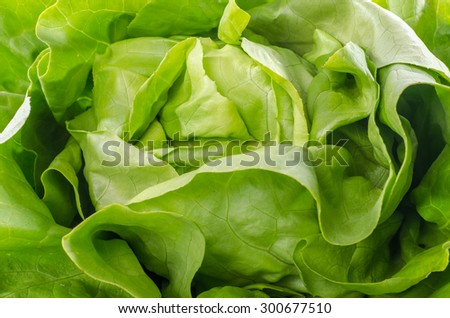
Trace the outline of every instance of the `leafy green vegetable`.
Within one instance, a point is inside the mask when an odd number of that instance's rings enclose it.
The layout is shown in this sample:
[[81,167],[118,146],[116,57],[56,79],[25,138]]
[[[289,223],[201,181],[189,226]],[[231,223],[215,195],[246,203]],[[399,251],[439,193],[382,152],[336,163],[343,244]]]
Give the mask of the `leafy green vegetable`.
[[15,3],[0,0],[0,56],[5,62],[0,67],[0,295],[7,297],[305,297],[449,297],[450,199],[448,174],[450,155],[450,28],[448,1],[387,0],[383,1],[353,0],[245,0],[183,1],[141,0],[113,2],[100,0],[19,1]]
[[450,62],[450,49],[447,44],[450,36],[450,18],[449,14],[450,6],[450,2],[443,0],[423,1],[415,0],[373,0],[378,4],[391,11],[408,23],[435,55],[448,65]]
[[0,178],[8,182],[2,182],[0,197],[1,214],[0,223],[0,258],[1,296],[6,297],[127,297],[130,296],[123,290],[90,278],[76,267],[70,260],[61,245],[62,236],[66,235],[70,230],[56,224],[44,202],[39,199],[25,179],[19,167],[11,156],[13,146],[9,142],[7,146],[3,146],[0,152]]
[[132,295],[138,297],[160,297],[160,291],[143,270],[139,261],[149,270],[168,279],[169,283],[162,291],[165,296],[172,297],[190,297],[191,282],[202,261],[205,242],[202,234],[196,225],[172,213],[137,213],[124,207],[112,205],[98,212],[64,238],[63,245],[71,258],[80,267],[85,269],[86,273],[96,279],[121,287]]
[[231,286],[227,286],[225,287],[216,287],[208,291],[202,293],[197,297],[202,298],[269,298],[266,294],[260,291],[253,291]]

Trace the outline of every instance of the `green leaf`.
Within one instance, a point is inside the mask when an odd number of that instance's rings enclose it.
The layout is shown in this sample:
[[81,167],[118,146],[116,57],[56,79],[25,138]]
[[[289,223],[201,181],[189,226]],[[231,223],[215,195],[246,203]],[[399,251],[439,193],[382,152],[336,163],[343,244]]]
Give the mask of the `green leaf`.
[[63,121],[70,118],[70,108],[83,91],[96,54],[103,53],[109,44],[124,39],[127,35],[127,26],[137,13],[147,4],[149,0],[136,0],[121,2],[115,2],[91,0],[81,2],[70,0],[63,0],[46,9],[39,18],[36,28],[37,37],[51,48],[45,65],[40,68],[39,76],[42,88],[51,110],[58,121]]
[[318,1],[294,0],[134,0],[128,1],[76,0],[0,2],[0,124],[0,295],[14,297],[199,297],[300,297],[323,296],[440,297],[449,295],[449,257],[450,235],[447,182],[450,138],[449,39],[449,0],[324,0]]
[[313,39],[313,48],[308,53],[304,54],[304,58],[315,65],[319,69],[325,64],[329,57],[337,51],[342,48],[342,44],[339,41],[329,34],[320,29],[316,29],[313,34],[312,41]]
[[204,49],[201,41],[197,40],[195,44],[186,57],[186,68],[183,75],[171,88],[166,102],[159,113],[160,122],[164,129],[169,139],[176,140],[187,140],[193,136],[201,138],[216,138],[239,139],[245,140],[251,138],[238,110],[238,106],[233,103],[233,101],[219,93],[215,81],[207,76],[204,67]]
[[338,128],[368,117],[377,107],[379,95],[379,89],[376,79],[376,70],[374,65],[366,56],[363,50],[356,45],[350,42],[330,56],[323,66],[323,70],[315,77],[309,86],[308,91],[308,111],[312,122],[311,133],[311,138],[320,142],[324,141],[328,133]]
[[195,225],[179,215],[163,212],[138,213],[120,205],[112,205],[96,213],[81,224],[63,239],[64,248],[72,259],[82,270],[95,279],[121,287],[135,297],[160,297],[160,291],[153,281],[146,274],[140,264],[148,270],[166,278],[169,283],[162,290],[163,295],[169,297],[191,297],[191,282],[203,259],[204,243],[203,235]]
[[365,177],[360,175],[354,175],[352,168],[353,164],[348,152],[343,148],[328,146],[330,147],[319,147],[311,156],[314,164],[319,186],[319,198],[317,202],[319,206],[318,217],[323,236],[328,242],[338,245],[350,245],[360,241],[370,235],[376,227],[379,221],[382,200],[382,191]]
[[26,96],[21,106],[17,110],[13,117],[4,129],[0,134],[0,145],[15,136],[24,125],[29,116],[31,109],[30,103],[30,99]]
[[[306,91],[312,80],[315,71],[311,65],[291,51],[273,46],[268,46],[256,43],[244,38],[241,47],[248,55],[256,61],[261,64],[263,70],[271,77],[273,89],[277,106],[277,117],[280,123],[280,141],[290,141],[295,145],[304,146],[309,139],[309,126],[305,106],[303,101],[306,101]],[[274,131],[271,131],[271,136],[273,137]]]
[[168,37],[175,35],[193,35],[207,32],[218,26],[223,11],[227,2],[226,0],[215,0],[206,2],[201,0],[153,0],[148,3],[139,13],[130,25],[128,32],[131,37],[158,36]]
[[218,35],[219,39],[226,43],[231,44],[239,44],[243,32],[247,26],[250,20],[250,16],[247,12],[243,10],[236,4],[235,0],[229,0],[228,4],[225,9],[220,22],[218,30]]
[[189,38],[173,46],[167,53],[156,70],[150,77],[141,87],[135,97],[129,125],[130,132],[128,138],[132,140],[138,140],[148,128],[150,124],[156,117],[166,101],[169,90],[185,69],[186,57],[188,53],[193,47],[197,40],[194,38]]
[[[19,3],[7,1],[0,1],[0,56],[1,60],[6,62],[0,64],[0,93],[1,97],[0,102],[0,144],[5,142],[18,132],[28,117],[30,112],[29,101],[25,96],[19,96],[25,94],[29,85],[27,74],[28,67],[33,63],[33,60],[44,47],[43,43],[38,40],[34,32],[36,22],[40,13],[54,1],[30,1],[26,0]],[[20,98],[21,102],[15,101],[11,101]]]
[[[249,28],[256,32],[265,36],[272,44],[288,48],[302,55],[312,50],[314,43],[313,38],[315,31],[319,29],[327,33],[342,43],[352,42],[365,49],[366,53],[378,68],[397,63],[414,65],[428,69],[434,70],[446,77],[450,77],[450,72],[444,64],[432,54],[410,27],[395,16],[387,13],[384,9],[369,1],[338,0],[323,0],[320,6],[315,2],[291,0],[278,1],[257,7],[249,11],[252,17]],[[345,23],[336,23],[336,21],[345,21]]]
[[[436,80],[426,72],[420,69],[414,67],[402,65],[395,65],[381,70],[379,75],[382,94],[379,109],[380,111],[379,115],[380,121],[386,125],[394,132],[401,137],[401,141],[391,155],[395,164],[399,166],[394,170],[396,174],[391,174],[385,189],[385,194],[381,219],[383,220],[393,212],[411,185],[414,166],[414,159],[417,155],[417,138],[409,121],[399,113],[398,107],[401,106],[401,100],[408,88],[420,84],[435,86],[437,85]],[[417,99],[417,95],[414,100],[420,102],[415,106],[427,109],[424,105],[428,99]],[[413,103],[408,103],[401,108],[414,112]],[[435,136],[435,138],[442,138],[442,136]]]
[[35,26],[39,15],[49,6],[56,1],[52,0],[35,1],[27,0],[16,2],[6,1],[2,0],[0,3],[0,56],[2,60],[8,62],[0,64],[0,91],[6,91],[18,94],[24,94],[29,84],[27,78],[27,70],[37,55],[44,47],[43,43],[38,40],[35,34]]
[[216,287],[202,293],[197,296],[197,298],[269,298],[269,296],[263,292],[258,290],[249,290],[237,287],[229,286],[223,287]]
[[433,164],[419,186],[413,191],[413,200],[417,207],[418,211],[423,218],[429,222],[435,223],[442,229],[450,230],[450,213],[449,208],[450,204],[449,193],[448,194],[450,180],[449,171],[450,149],[448,145],[447,145],[438,158]]
[[[314,295],[324,297],[358,296],[358,292],[367,295],[379,295],[385,293],[397,293],[405,290],[425,279],[431,272],[442,271],[447,267],[449,255],[448,250],[450,243],[440,244],[421,251],[408,260],[398,261],[394,259],[397,255],[391,253],[389,243],[399,226],[401,219],[395,214],[391,219],[380,225],[370,237],[355,245],[342,247],[335,246],[328,243],[319,235],[308,238],[297,246],[294,257],[302,278],[309,291]],[[328,257],[325,261],[324,256]]]
[[251,153],[220,159],[202,167],[194,171],[147,189],[131,200],[129,207],[134,210],[145,212],[154,211],[170,211],[183,215],[197,224],[205,236],[206,244],[205,258],[199,272],[199,279],[208,286],[209,276],[220,282],[233,285],[244,286],[250,283],[275,283],[293,273],[292,254],[296,244],[301,238],[318,232],[314,196],[317,192],[315,175],[311,167],[301,161],[296,163],[295,158],[304,151],[300,148],[285,148],[281,150],[276,147],[268,147]]
[[[272,70],[273,66],[262,65],[245,53],[259,50],[264,52],[265,48],[248,49],[252,46],[248,41],[244,41],[245,52],[235,46],[227,45],[219,49],[212,48],[207,50],[203,62],[207,76],[213,80],[219,92],[234,103],[249,133],[253,140],[280,142],[293,142],[297,145],[303,145],[308,139],[308,130],[302,102],[299,95],[294,86],[276,72]],[[275,64],[290,65],[289,61],[282,52],[273,55]]]
[[72,137],[62,152],[58,155],[44,172],[41,177],[44,190],[44,195],[42,199],[49,208],[56,223],[67,227],[71,225],[77,214],[83,218],[86,212],[91,212],[86,210],[89,203],[86,202],[86,191],[83,192],[82,185],[78,177],[82,167],[83,161],[80,147]]
[[396,14],[411,26],[432,52],[448,66],[450,63],[450,50],[448,46],[448,41],[450,37],[450,16],[449,18],[450,3],[445,0],[420,1],[418,0],[386,0],[382,2],[376,0],[380,5]]
[[241,46],[244,51],[251,57],[262,65],[291,83],[302,97],[302,99],[306,101],[306,92],[314,76],[317,72],[313,66],[304,59],[290,50],[280,47],[256,43],[247,38],[243,38]]
[[38,75],[38,70],[42,62],[44,62],[48,56],[48,50],[44,50],[39,55],[29,69],[29,77],[31,84],[28,90],[30,97],[31,110],[29,117],[21,130],[20,142],[25,149],[34,154],[33,162],[27,163],[31,171],[31,183],[36,189],[36,193],[43,194],[43,190],[41,182],[42,173],[47,169],[58,153],[62,151],[69,136],[64,126],[57,123],[46,101],[40,86]]
[[[136,96],[141,87],[153,74],[170,49],[177,43],[177,41],[168,39],[158,38],[139,38],[121,41],[111,45],[102,56],[97,57],[93,66],[93,77],[96,84],[93,96],[93,107],[98,125],[97,130],[107,130],[115,133],[120,137],[126,138],[129,130],[129,123]],[[111,87],[116,88],[111,91]]]
[[[151,122],[159,115],[159,121],[163,127],[168,138],[177,140],[182,139],[187,140],[193,136],[201,138],[223,138],[245,140],[257,139],[262,141],[271,138],[275,141],[293,141],[297,144],[305,144],[308,136],[306,120],[301,99],[295,89],[288,81],[269,69],[258,64],[238,48],[227,44],[221,48],[211,41],[189,38],[172,47],[153,75],[142,85],[135,98],[130,123],[130,135],[135,139],[139,139],[143,132],[149,128]],[[279,58],[279,63],[288,62],[283,60],[286,53],[281,53],[274,57]],[[228,60],[233,67],[225,70],[221,65]]]
[[[416,213],[410,213],[415,211],[404,211],[407,216],[400,232],[401,255],[404,261],[408,261],[424,251],[424,249],[441,244],[447,241],[449,236],[449,232],[441,231],[435,224],[426,222]],[[403,292],[398,294],[389,294],[384,296],[393,297],[443,297],[448,296],[448,277],[449,273],[448,268],[442,272],[433,272],[425,279]]]
[[277,0],[238,0],[236,1],[239,6],[245,10],[251,9],[251,8],[255,7],[268,3],[276,1]]
[[25,179],[19,167],[11,158],[8,144],[0,146],[0,178],[8,182],[2,182],[0,189],[0,204],[2,212],[0,218],[0,296],[6,297],[127,297],[128,294],[107,284],[103,284],[91,279],[78,270],[63,251],[61,244],[61,239],[69,230],[54,223],[51,215],[45,204],[39,199]]
[[133,145],[127,143],[110,132],[104,131],[91,132],[80,130],[72,129],[71,132],[76,141],[80,144],[85,162],[84,173],[89,186],[89,191],[92,203],[96,209],[100,209],[110,204],[117,203],[124,203],[142,191],[154,185],[178,176],[176,172],[170,165],[139,149]]

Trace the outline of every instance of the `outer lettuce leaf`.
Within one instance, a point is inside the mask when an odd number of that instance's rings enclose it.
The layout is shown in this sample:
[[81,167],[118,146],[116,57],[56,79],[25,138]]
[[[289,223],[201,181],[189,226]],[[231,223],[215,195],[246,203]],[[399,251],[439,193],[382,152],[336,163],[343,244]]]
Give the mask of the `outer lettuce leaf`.
[[[440,244],[448,240],[449,235],[448,231],[443,231],[435,224],[426,222],[417,214],[408,213],[410,214],[403,227],[403,231],[400,233],[402,240],[402,255],[403,259],[409,259],[422,252],[424,248],[428,248]],[[449,272],[448,267],[444,272],[431,273],[427,278],[403,292],[399,294],[392,294],[384,295],[382,296],[395,297],[449,297],[448,282]]]
[[[0,64],[0,93],[2,96],[0,102],[1,121],[0,124],[0,144],[11,138],[22,127],[30,112],[29,103],[25,98],[25,94],[30,82],[27,77],[27,71],[36,56],[44,47],[43,43],[38,40],[34,32],[35,27],[39,14],[55,1],[38,1],[40,2],[26,0],[19,3],[6,1],[0,1],[0,58],[6,62]],[[21,98],[20,102],[17,100]]]
[[[308,111],[312,122],[311,139],[315,142],[326,143],[330,133],[333,142],[335,132],[343,138],[345,147],[351,150],[352,156],[346,159],[351,161],[351,167],[344,161],[334,162],[335,167],[331,169],[328,165],[320,165],[316,168],[322,198],[321,203],[323,207],[318,215],[323,235],[330,242],[341,245],[353,244],[369,236],[378,224],[381,213],[384,187],[387,178],[386,169],[389,165],[388,155],[375,118],[378,102],[379,88],[375,80],[376,72],[374,65],[357,45],[350,43],[342,48],[331,36],[316,32],[317,48],[326,40],[328,45],[326,52],[311,54],[308,58],[320,68],[319,74],[315,76],[308,88]],[[319,65],[325,55],[328,59],[323,66]],[[366,117],[370,117],[367,124]]]
[[[27,117],[30,110],[29,101],[25,100],[24,95],[7,92],[0,92],[0,110],[2,115],[0,121],[0,144],[4,143],[16,135],[18,131],[23,127],[24,121]],[[23,109],[20,112],[19,109]]]
[[426,220],[437,224],[442,230],[450,230],[450,213],[449,209],[450,203],[449,192],[449,177],[450,149],[448,145],[447,145],[438,158],[433,164],[419,186],[413,193],[413,199],[421,216]]
[[174,35],[193,35],[201,33],[205,33],[216,27],[221,17],[228,0],[215,0],[206,2],[201,0],[153,0],[148,3],[139,13],[129,26],[129,33],[131,37],[158,36],[168,37]]
[[276,1],[277,0],[238,0],[236,1],[239,6],[245,10],[248,10],[254,7],[260,6],[260,5]]
[[30,97],[31,111],[27,120],[21,131],[20,142],[25,149],[33,154],[33,161],[28,162],[26,168],[32,168],[30,179],[30,183],[36,188],[36,192],[40,195],[44,193],[41,182],[42,173],[47,169],[58,153],[62,151],[69,137],[69,135],[64,126],[57,123],[46,101],[40,86],[38,74],[41,63],[45,62],[48,55],[48,50],[44,50],[39,55],[29,69],[28,74],[31,84],[28,91]]
[[[199,169],[145,190],[133,199],[129,205],[131,209],[144,212],[155,211],[170,211],[183,215],[197,224],[204,234],[206,242],[205,258],[199,272],[199,282],[207,286],[213,277],[218,282],[241,286],[251,283],[275,283],[292,275],[294,269],[291,256],[297,242],[303,237],[319,232],[316,216],[314,196],[317,192],[317,182],[312,168],[303,163],[296,165],[286,165],[286,160],[294,160],[294,152],[303,152],[301,148],[286,149],[285,155],[277,154],[278,149],[267,149],[272,152],[264,157],[264,149],[245,155],[229,157],[233,161],[227,164],[227,158],[216,161]],[[271,165],[263,158],[269,158],[278,164]],[[256,163],[256,155],[262,160]]]
[[[360,171],[354,168],[357,164],[354,163],[348,152],[342,148],[334,147],[328,147],[324,149],[320,148],[313,153],[313,162],[317,161],[315,171],[319,186],[319,198],[317,202],[318,208],[318,220],[320,225],[323,238],[330,243],[338,245],[349,245],[354,244],[369,236],[374,230],[379,222],[382,198],[382,190],[369,179],[362,175],[359,175]],[[341,160],[331,157],[334,152]]]
[[282,280],[286,287],[280,286],[284,284],[277,285],[269,284],[254,284],[246,286],[245,289],[253,291],[259,291],[263,292],[271,297],[293,297],[302,298],[306,296],[297,290],[303,290],[303,293],[308,293],[303,283],[298,276],[293,276],[288,278],[288,280]]
[[450,298],[450,284],[448,283],[450,278],[448,268],[444,272],[436,273],[431,274],[428,278],[404,292],[398,295],[386,295],[389,297],[396,297],[423,298],[427,297],[434,298]]
[[85,272],[96,279],[121,287],[135,297],[157,297],[161,295],[158,288],[142,269],[141,264],[148,270],[166,278],[169,284],[162,289],[163,295],[167,297],[191,297],[191,282],[202,261],[205,243],[202,233],[195,225],[179,215],[164,212],[137,213],[123,206],[113,205],[98,212],[89,218],[64,238],[63,244],[66,251],[74,262]]
[[39,199],[25,179],[19,167],[11,157],[12,142],[0,147],[0,178],[8,182],[2,182],[0,189],[1,214],[0,219],[0,294],[4,297],[126,297],[128,294],[107,284],[103,284],[91,279],[77,269],[67,256],[61,246],[61,237],[71,231],[54,223],[51,214],[43,202]]
[[[421,155],[421,152],[417,153],[417,138],[412,127],[410,122],[404,117],[399,114],[398,104],[400,106],[400,101],[408,87],[420,84],[430,85],[434,86],[438,85],[435,79],[426,72],[416,68],[403,65],[395,65],[382,70],[380,73],[380,80],[382,92],[382,96],[380,104],[380,120],[401,137],[402,141],[392,155],[396,158],[399,166],[396,177],[390,176],[386,190],[386,194],[384,202],[384,219],[393,211],[400,202],[404,195],[411,185],[414,166],[414,158]],[[417,111],[413,107],[421,107],[425,108],[423,100],[419,100],[419,104],[408,103],[401,108],[411,112]],[[440,135],[436,133],[435,138],[441,138],[449,133],[444,129],[440,129]]]
[[56,119],[60,121],[64,121],[72,116],[70,107],[82,93],[89,75],[96,53],[103,53],[109,44],[124,39],[127,35],[127,27],[129,23],[142,8],[147,4],[149,0],[116,1],[115,2],[91,0],[86,1],[64,0],[58,2],[43,12],[38,21],[36,28],[37,35],[50,49],[47,61],[40,71],[39,76],[46,99]]
[[391,11],[397,15],[410,25],[431,51],[447,65],[450,65],[450,49],[448,45],[448,41],[450,37],[450,3],[446,0],[385,0],[381,1],[373,1]]
[[39,14],[54,2],[54,0],[34,1],[27,0],[18,2],[4,1],[0,1],[0,56],[2,60],[8,62],[0,64],[0,91],[7,91],[13,93],[24,94],[28,86],[27,70],[40,50],[44,49],[43,43],[38,40],[35,34],[35,27]]
[[227,286],[223,287],[216,287],[202,293],[197,296],[199,298],[269,298],[269,296],[263,292],[258,290],[254,291],[241,288],[232,286]]
[[89,277],[79,270],[68,257],[60,245],[60,239],[48,243],[44,246],[27,248],[20,246],[6,248],[2,247],[4,249],[1,254],[2,260],[0,274],[1,279],[0,288],[1,290],[0,297],[29,298],[92,298],[96,297],[103,298],[119,298],[130,297],[129,294],[119,289],[93,279]]
[[[263,35],[273,44],[291,49],[302,55],[312,50],[314,32],[318,29],[326,32],[342,43],[352,42],[362,47],[373,62],[379,68],[396,63],[409,64],[418,66],[433,70],[449,78],[450,73],[445,64],[435,57],[408,25],[395,15],[389,13],[372,2],[364,0],[322,0],[319,6],[316,2],[289,0],[284,0],[257,7],[249,11],[252,16],[249,27],[255,32]],[[345,21],[345,23],[336,23],[336,21]],[[303,30],[300,33],[294,30]]]
[[[297,246],[294,257],[302,278],[307,288],[313,295],[325,297],[352,296],[358,296],[357,292],[368,295],[379,295],[385,293],[397,293],[405,290],[426,278],[431,272],[444,270],[448,264],[449,255],[448,250],[449,242],[439,244],[425,249],[419,248],[419,242],[414,242],[417,251],[408,258],[395,259],[399,254],[392,254],[389,248],[391,241],[400,224],[401,218],[396,214],[390,219],[378,227],[370,237],[353,246],[339,247],[327,243],[320,235],[308,238]],[[323,254],[334,260],[323,262]],[[408,238],[405,234],[400,240],[404,245]],[[409,231],[407,222],[404,231]]]
[[[265,215],[274,216],[281,223],[278,211],[292,205],[288,210],[307,211],[305,207],[296,207],[300,202],[286,194],[298,192],[299,197],[301,187],[296,191],[293,181],[278,181],[264,170],[277,172],[283,175],[293,178],[307,189],[303,197],[303,204],[307,204],[305,197],[310,196],[311,204],[317,205],[320,227],[325,234],[342,244],[348,244],[370,234],[378,221],[381,202],[380,197],[381,190],[376,189],[366,178],[351,176],[349,167],[334,161],[325,163],[330,149],[316,149],[317,155],[309,157],[312,161],[323,160],[322,166],[313,169],[306,161],[292,165],[292,152],[280,157],[279,150],[266,148],[250,154],[250,160],[257,154],[262,161],[257,163],[258,170],[247,170],[239,165],[240,161],[247,159],[249,155],[236,156],[210,163],[215,167],[203,167],[196,171],[149,189],[140,194],[132,201],[130,208],[144,211],[155,210],[173,211],[185,215],[197,223],[205,233],[207,248],[205,259],[205,268],[199,271],[208,276],[224,275],[223,281],[232,279],[241,284],[245,283],[230,276],[231,269],[241,277],[249,276],[252,280],[254,274],[243,272],[237,264],[249,262],[246,258],[257,253],[254,249],[247,250],[240,247],[242,254],[236,254],[236,246],[242,245],[233,235],[245,241],[250,246],[265,248],[272,246],[268,252],[277,256],[289,264],[290,254],[293,250],[293,242],[309,235],[314,225],[307,214],[283,214],[282,218],[290,218],[292,227],[297,219],[299,223],[294,229],[289,226],[283,229],[274,229]],[[282,273],[278,265],[264,254],[257,259],[265,259],[254,268],[260,273],[262,267],[266,273],[262,281],[275,282],[283,277],[272,276],[272,267],[276,268]],[[290,233],[292,230],[293,240],[285,241],[272,235],[279,232]],[[218,264],[224,263],[233,262],[227,268],[227,273],[219,274]],[[252,214],[259,224],[252,224],[252,232],[247,228],[248,218]],[[229,252],[225,251],[218,235],[227,239],[226,245],[233,249]],[[260,233],[274,234],[267,237],[267,244],[260,246],[263,241]],[[226,197],[219,200],[219,193],[207,189],[220,189]],[[277,158],[273,167],[266,162],[267,158]],[[228,171],[233,172],[232,178],[221,174]],[[344,158],[348,158],[348,154],[342,149],[340,155]],[[272,189],[277,189],[277,194],[265,194]],[[299,226],[306,221],[310,229],[306,231],[305,226]],[[247,202],[242,196],[251,197],[252,202]],[[267,203],[280,195],[273,205]],[[259,207],[255,202],[264,202],[264,207]],[[301,148],[293,148],[299,156]],[[284,202],[283,207],[276,205],[276,202]],[[217,242],[210,248],[209,241]],[[249,187],[248,182],[259,185]],[[234,166],[226,166],[227,160]],[[226,255],[227,261],[223,260]],[[279,251],[280,247],[284,252]]]

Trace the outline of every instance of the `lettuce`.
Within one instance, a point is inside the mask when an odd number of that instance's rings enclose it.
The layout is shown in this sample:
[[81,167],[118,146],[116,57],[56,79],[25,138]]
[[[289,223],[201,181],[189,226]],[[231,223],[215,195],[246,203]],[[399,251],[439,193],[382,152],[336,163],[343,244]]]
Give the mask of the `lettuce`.
[[5,297],[352,297],[450,297],[449,259],[450,237],[449,151],[450,137],[450,76],[448,3],[444,1],[286,0],[218,0],[50,1],[21,0],[16,4],[0,0],[0,55],[7,63],[0,64],[0,294]]

